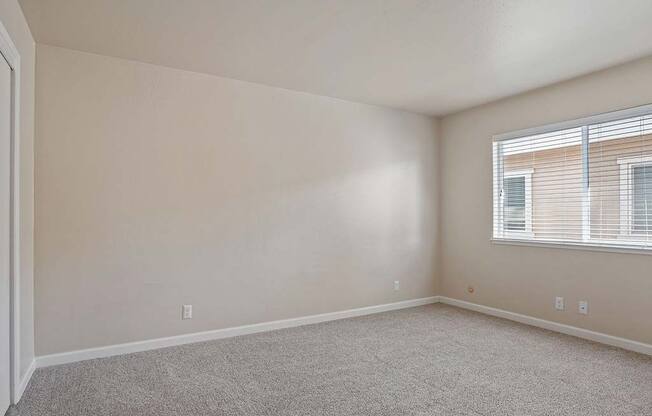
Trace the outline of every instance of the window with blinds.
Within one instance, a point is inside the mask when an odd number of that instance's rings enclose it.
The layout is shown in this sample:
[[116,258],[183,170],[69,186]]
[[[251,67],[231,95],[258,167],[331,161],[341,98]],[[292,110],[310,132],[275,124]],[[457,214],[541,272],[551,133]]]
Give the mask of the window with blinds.
[[646,106],[495,137],[493,143],[493,183],[494,193],[493,216],[493,239],[502,240],[626,248],[652,249],[652,106]]

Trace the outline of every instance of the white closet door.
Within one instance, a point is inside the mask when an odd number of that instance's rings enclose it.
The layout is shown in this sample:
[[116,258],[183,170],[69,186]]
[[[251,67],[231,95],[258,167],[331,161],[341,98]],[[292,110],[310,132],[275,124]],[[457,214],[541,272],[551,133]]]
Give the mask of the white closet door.
[[10,147],[11,121],[11,70],[4,58],[0,54],[0,415],[4,415],[10,404],[10,263]]

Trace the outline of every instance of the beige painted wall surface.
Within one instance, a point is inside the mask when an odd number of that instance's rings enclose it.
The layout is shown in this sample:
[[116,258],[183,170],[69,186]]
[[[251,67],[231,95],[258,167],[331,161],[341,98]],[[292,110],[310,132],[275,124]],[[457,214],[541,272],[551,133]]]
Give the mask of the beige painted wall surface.
[[[294,317],[429,296],[436,294],[437,155],[436,126],[430,118],[398,111],[41,45],[37,46],[36,239],[36,335],[38,355]],[[181,321],[181,304],[194,306],[194,320]],[[393,291],[393,280],[401,280],[401,291]]]
[[[443,295],[636,340],[652,344],[652,255],[595,252],[563,249],[499,245],[490,242],[492,210],[492,168],[491,141],[492,135],[644,104],[652,103],[652,58],[649,58],[476,108],[444,118],[441,122],[441,264],[440,286]],[[565,312],[556,312],[553,308],[553,296],[564,296],[568,304]],[[586,316],[577,313],[577,300],[588,300],[590,313]],[[475,286],[475,293],[471,295],[465,290],[469,284]]]
[[21,57],[20,135],[20,173],[21,177],[20,192],[20,241],[20,268],[21,272],[20,289],[20,359],[21,376],[25,374],[34,359],[34,306],[33,299],[34,287],[33,283],[34,257],[34,178],[33,174],[34,166],[33,159],[34,139],[34,88],[35,48],[34,41],[17,0],[0,1],[0,19],[11,37]]

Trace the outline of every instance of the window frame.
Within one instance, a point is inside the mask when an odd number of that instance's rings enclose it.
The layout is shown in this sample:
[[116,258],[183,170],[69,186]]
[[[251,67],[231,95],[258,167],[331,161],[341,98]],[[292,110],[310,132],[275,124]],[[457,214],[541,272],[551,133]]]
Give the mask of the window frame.
[[[503,231],[503,208],[500,202],[500,190],[503,186],[501,178],[504,169],[503,162],[500,157],[501,149],[500,142],[521,137],[549,133],[560,130],[583,127],[599,123],[605,123],[633,117],[652,116],[652,103],[640,106],[535,127],[493,135],[491,140],[492,152],[492,189],[493,199],[490,226],[490,241],[495,244],[502,245],[511,245],[568,249],[576,249],[593,251],[644,254],[652,254],[652,244],[636,243],[623,238],[613,241],[585,238],[581,241],[553,240],[535,240],[532,235],[514,235]],[[585,186],[588,201],[583,202],[583,223],[585,227],[584,236],[590,237],[588,222],[589,218],[588,179],[587,175]],[[583,150],[588,148],[588,129],[584,128],[582,144]],[[583,153],[588,165],[588,153]]]

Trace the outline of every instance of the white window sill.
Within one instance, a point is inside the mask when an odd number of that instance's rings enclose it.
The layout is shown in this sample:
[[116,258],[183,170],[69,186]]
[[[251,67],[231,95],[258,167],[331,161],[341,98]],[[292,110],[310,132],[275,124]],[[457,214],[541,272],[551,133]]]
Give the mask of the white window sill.
[[575,242],[547,241],[522,239],[507,237],[509,238],[491,238],[490,241],[495,244],[502,245],[510,245],[564,249],[604,252],[624,253],[633,254],[643,254],[652,255],[652,245],[620,244],[603,243]]
[[534,237],[534,233],[530,231],[510,231],[503,233],[506,235],[500,240],[505,240],[505,239],[509,240],[524,241],[531,241]]

